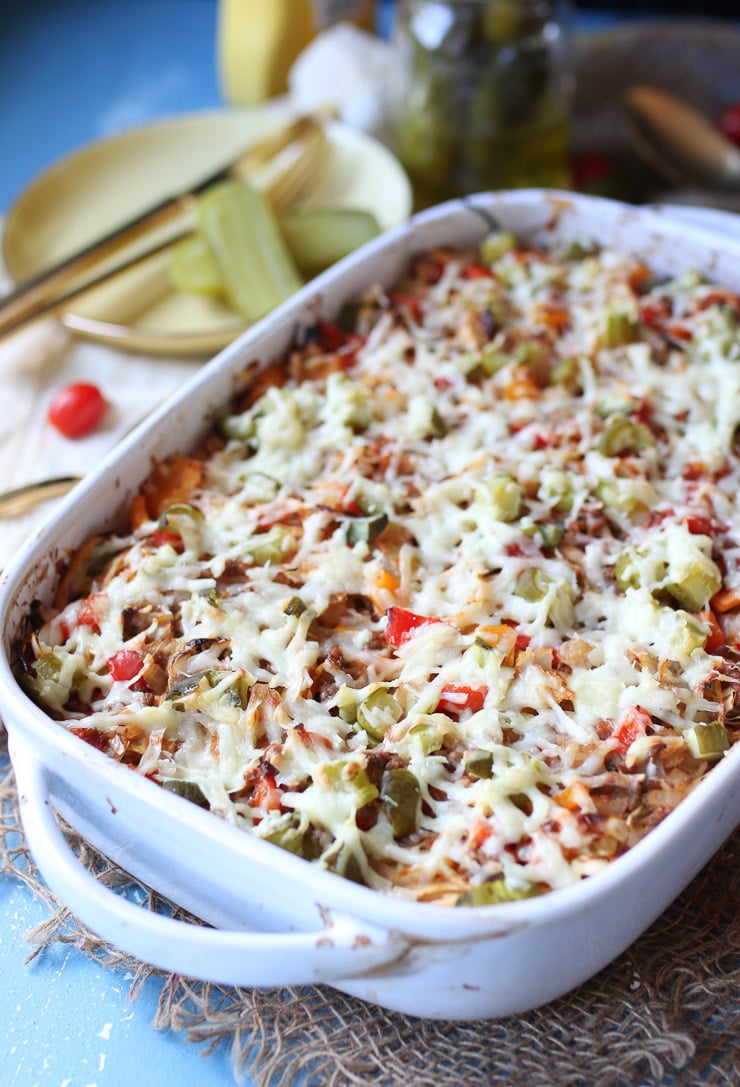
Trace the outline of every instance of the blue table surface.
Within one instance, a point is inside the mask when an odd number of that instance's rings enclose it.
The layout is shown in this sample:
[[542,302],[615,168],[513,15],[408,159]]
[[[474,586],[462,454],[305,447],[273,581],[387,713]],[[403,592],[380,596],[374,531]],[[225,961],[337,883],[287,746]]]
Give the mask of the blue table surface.
[[[62,155],[84,143],[162,115],[222,106],[215,61],[216,0],[9,0],[0,0],[0,215],[9,208],[26,183]],[[81,952],[59,943],[28,965],[24,933],[47,916],[47,910],[19,882],[0,876],[0,1083],[29,1087],[124,1087],[174,1083],[212,1087],[234,1081],[225,1043],[203,1060],[196,1045],[152,1028],[159,986],[153,981],[145,985],[134,1004],[127,998],[131,977],[97,965]]]

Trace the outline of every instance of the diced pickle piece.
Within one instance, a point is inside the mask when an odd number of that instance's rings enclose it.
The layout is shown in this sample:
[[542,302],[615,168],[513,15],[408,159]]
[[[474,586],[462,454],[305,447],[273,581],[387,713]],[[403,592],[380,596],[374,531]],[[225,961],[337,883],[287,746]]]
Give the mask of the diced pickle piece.
[[180,701],[199,689],[206,689],[210,687],[208,670],[183,676],[172,682],[165,694],[165,699],[175,702]]
[[208,800],[197,783],[193,782],[174,779],[162,782],[162,785],[165,790],[173,793],[203,808],[209,808]]
[[258,565],[265,565],[280,562],[290,552],[295,541],[293,534],[285,526],[275,525],[265,533],[254,536],[246,543],[246,549],[253,562]]
[[194,506],[184,503],[179,503],[165,509],[160,516],[158,524],[160,528],[165,528],[172,525],[175,519],[182,517],[201,522],[204,520],[203,513]]
[[353,518],[347,522],[346,533],[347,542],[352,545],[362,542],[370,543],[378,537],[388,525],[389,521],[387,514],[383,513],[378,516],[365,518]]
[[455,902],[455,906],[486,906],[526,899],[537,896],[539,892],[536,887],[531,885],[523,888],[510,886],[502,877],[478,885],[461,894]]
[[563,539],[566,531],[560,526],[551,522],[539,523],[531,522],[521,527],[524,534],[532,538],[537,537],[544,548],[553,548],[559,546]]
[[367,698],[357,706],[356,717],[357,724],[367,732],[373,739],[382,740],[388,727],[398,721],[402,714],[402,707],[394,696],[384,688],[379,688],[369,694]]
[[307,610],[307,606],[300,597],[296,595],[291,597],[286,604],[283,609],[284,614],[291,616],[298,617],[301,615]]
[[300,818],[295,812],[283,813],[276,817],[271,817],[267,825],[269,829],[262,829],[264,822],[258,831],[259,836],[287,851],[300,856],[305,856],[304,850],[305,840],[305,829],[301,824]]
[[600,436],[598,447],[599,452],[608,457],[613,457],[628,453],[636,453],[655,445],[655,440],[650,430],[644,425],[621,415],[611,416],[607,426]]
[[721,572],[707,552],[712,544],[708,537],[692,534],[682,526],[671,525],[635,548],[626,548],[616,560],[615,575],[618,586],[625,591],[630,588],[648,588],[655,597],[668,595],[682,608],[689,612],[699,612],[722,586]]
[[465,769],[468,774],[479,779],[488,779],[492,777],[493,767],[493,754],[489,751],[479,751],[475,750],[468,753],[465,759]]
[[486,236],[480,244],[480,254],[483,261],[488,264],[493,264],[508,253],[514,251],[518,245],[516,236],[508,231],[493,231]]
[[560,385],[576,393],[581,393],[583,389],[581,366],[579,359],[575,356],[567,356],[557,360],[549,371],[549,385]]
[[709,566],[697,562],[688,564],[681,572],[681,580],[671,581],[665,584],[664,588],[682,608],[689,612],[697,612],[703,608],[711,598],[721,587],[722,583],[717,571]]
[[520,515],[524,493],[521,485],[505,474],[498,474],[477,484],[476,492],[478,499],[485,504],[495,520],[507,523],[515,521]]
[[612,310],[605,313],[601,339],[602,345],[607,348],[612,348],[625,345],[635,341],[638,334],[638,324],[636,320],[631,314],[618,310]]
[[338,841],[323,855],[322,859],[325,866],[332,871],[355,883],[364,884],[364,879],[360,864],[354,851],[348,843]]
[[250,412],[245,412],[240,414],[223,416],[217,421],[218,428],[225,440],[234,440],[244,442],[248,441],[256,436],[256,423],[255,416]]
[[401,838],[412,832],[417,827],[421,798],[421,792],[418,780],[412,772],[401,767],[388,771],[384,776],[381,795],[396,839]]
[[483,349],[479,358],[476,358],[476,364],[480,366],[487,375],[492,376],[512,362],[512,356],[494,345],[493,343],[488,343]]
[[689,748],[694,756],[699,759],[717,760],[731,747],[725,726],[718,720],[710,722],[696,725],[684,731],[684,737]]
[[538,602],[544,599],[548,593],[552,584],[552,579],[543,571],[535,567],[529,567],[518,576],[513,590],[514,594],[530,602]]

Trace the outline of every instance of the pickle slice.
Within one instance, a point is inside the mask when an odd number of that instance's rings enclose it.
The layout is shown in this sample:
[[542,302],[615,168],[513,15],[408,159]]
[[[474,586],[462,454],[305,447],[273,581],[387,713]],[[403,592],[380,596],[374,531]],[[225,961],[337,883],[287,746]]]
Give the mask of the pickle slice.
[[283,237],[275,214],[264,196],[246,183],[234,180],[215,186],[199,199],[199,214],[201,229],[220,267],[228,299],[233,308],[250,323],[264,316],[297,291],[303,282]]
[[169,276],[174,287],[179,291],[215,296],[220,296],[226,294],[224,281],[219,264],[208,241],[201,233],[197,232],[184,238],[172,247],[169,257]]
[[279,222],[284,237],[300,272],[308,278],[321,272],[379,234],[380,230],[376,218],[369,212],[361,209],[343,208],[317,208],[294,211],[281,216]]

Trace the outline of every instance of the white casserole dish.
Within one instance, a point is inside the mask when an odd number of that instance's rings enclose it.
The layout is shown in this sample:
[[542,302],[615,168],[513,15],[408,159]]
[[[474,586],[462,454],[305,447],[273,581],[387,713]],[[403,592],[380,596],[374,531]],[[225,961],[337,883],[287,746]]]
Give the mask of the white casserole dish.
[[[388,233],[318,279],[222,353],[130,437],[87,478],[4,574],[0,588],[0,700],[18,781],[24,827],[33,856],[51,889],[94,931],[117,946],[161,968],[220,983],[250,985],[323,982],[381,1006],[428,1018],[471,1019],[519,1013],[560,996],[606,965],[649,926],[704,865],[740,820],[740,751],[734,749],[654,831],[605,870],[576,885],[532,899],[488,907],[450,909],[387,898],[240,831],[117,764],[49,719],[21,690],[11,672],[11,647],[33,599],[49,599],[65,556],[92,532],[114,526],[151,467],[151,459],[193,447],[230,395],[235,376],[253,359],[268,363],[284,354],[299,327],[336,315],[343,302],[374,282],[395,282],[413,252],[443,244],[475,244],[495,222],[527,239],[543,236],[591,238],[640,255],[660,273],[698,269],[735,290],[740,290],[740,242],[723,240],[658,215],[603,200],[536,191],[482,195],[445,204]],[[83,869],[67,845],[54,816],[57,812],[116,863],[214,927],[191,925],[147,912],[105,888]]]

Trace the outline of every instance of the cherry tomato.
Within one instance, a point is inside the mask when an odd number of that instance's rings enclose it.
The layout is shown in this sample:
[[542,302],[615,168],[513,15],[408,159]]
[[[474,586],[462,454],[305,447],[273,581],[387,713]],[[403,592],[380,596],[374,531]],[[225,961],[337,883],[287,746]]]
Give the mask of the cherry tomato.
[[721,132],[732,142],[740,146],[740,102],[731,105],[724,109],[717,120],[717,124]]
[[48,421],[67,438],[76,438],[84,436],[94,429],[104,414],[107,403],[98,387],[91,383],[77,382],[64,387],[54,396],[48,411]]

